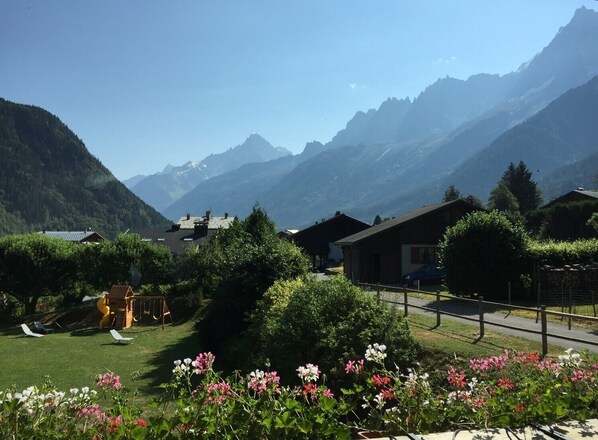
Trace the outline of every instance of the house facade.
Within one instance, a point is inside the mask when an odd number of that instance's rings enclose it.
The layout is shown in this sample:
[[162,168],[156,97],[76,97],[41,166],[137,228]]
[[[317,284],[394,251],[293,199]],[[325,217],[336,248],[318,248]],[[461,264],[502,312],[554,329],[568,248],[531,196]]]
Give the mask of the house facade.
[[127,233],[134,233],[139,235],[144,242],[151,242],[168,247],[174,255],[178,255],[182,254],[186,248],[204,246],[208,244],[212,237],[216,234],[219,229],[226,229],[231,225],[235,218],[226,214],[223,216],[213,216],[210,211],[207,211],[205,216],[192,216],[188,214],[180,219],[168,229],[144,228],[127,230]]
[[310,257],[313,267],[323,267],[340,262],[343,257],[341,247],[335,243],[341,238],[368,229],[369,225],[356,219],[344,214],[339,213],[331,218],[318,223],[288,236],[287,238],[303,249],[306,254]]
[[447,228],[456,224],[456,222],[467,214],[479,209],[463,200],[457,200],[420,208],[400,217],[392,219],[357,233],[338,240],[336,244],[342,247],[345,275],[354,282],[361,282],[391,284],[399,284],[403,275],[413,271],[425,264],[438,263],[437,247]]

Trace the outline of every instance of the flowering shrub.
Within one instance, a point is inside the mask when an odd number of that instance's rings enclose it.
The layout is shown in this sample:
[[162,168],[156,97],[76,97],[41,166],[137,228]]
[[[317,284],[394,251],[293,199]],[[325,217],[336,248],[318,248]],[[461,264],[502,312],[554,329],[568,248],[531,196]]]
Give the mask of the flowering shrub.
[[598,416],[598,360],[570,350],[556,359],[541,359],[537,353],[529,354],[505,351],[502,355],[456,363],[442,370],[442,380],[438,381],[419,369],[389,369],[385,367],[386,346],[374,343],[367,348],[364,359],[346,361],[345,372],[353,386],[334,391],[328,387],[318,365],[309,363],[296,369],[298,385],[282,387],[276,371],[255,370],[245,376],[238,374],[225,378],[213,369],[214,355],[203,352],[193,359],[175,360],[172,381],[161,386],[164,391],[146,412],[128,398],[119,376],[109,371],[96,377],[96,390],[85,387],[64,392],[58,391],[48,382],[40,388],[30,387],[20,393],[10,389],[0,393],[0,438],[142,439],[245,438],[267,439],[324,438],[350,439],[358,429],[378,430],[382,434],[423,433],[464,428],[516,427],[534,423],[549,424],[565,419],[581,420]]

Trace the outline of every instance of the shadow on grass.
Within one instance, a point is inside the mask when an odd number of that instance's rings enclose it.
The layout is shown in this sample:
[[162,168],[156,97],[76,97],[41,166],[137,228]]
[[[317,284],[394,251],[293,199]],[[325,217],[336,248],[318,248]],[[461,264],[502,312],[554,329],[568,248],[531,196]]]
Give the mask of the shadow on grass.
[[73,336],[94,336],[101,333],[107,333],[107,330],[96,328],[98,327],[86,327],[84,328],[80,328],[70,331],[70,335]]
[[178,359],[193,358],[200,352],[199,339],[198,333],[194,332],[186,336],[177,340],[177,341],[158,353],[147,362],[154,367],[139,377],[142,379],[150,379],[147,388],[142,388],[142,392],[149,393],[154,391],[161,383],[169,382],[172,376],[172,370],[174,366],[173,362]]
[[[495,342],[488,338],[482,338],[479,334],[471,335],[467,334],[469,330],[456,330],[445,327],[437,327],[436,324],[432,325],[411,320],[409,322],[409,326],[428,331],[441,337],[453,341],[457,341],[463,344],[470,344],[474,346],[482,346],[484,349],[493,350],[501,349],[499,350],[511,349],[508,343],[504,344]],[[448,342],[443,345],[447,346],[450,345]]]
[[[457,299],[451,299],[447,300],[440,301],[440,311],[453,314],[464,316],[479,316],[479,307],[468,302]],[[430,301],[423,305],[428,308],[430,312],[435,312],[436,308],[436,301]]]

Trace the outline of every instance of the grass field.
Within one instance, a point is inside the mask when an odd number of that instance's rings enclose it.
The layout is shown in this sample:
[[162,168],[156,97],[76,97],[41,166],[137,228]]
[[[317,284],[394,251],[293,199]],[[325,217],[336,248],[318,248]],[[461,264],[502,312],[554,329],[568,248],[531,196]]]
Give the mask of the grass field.
[[[410,314],[407,319],[412,333],[417,340],[426,348],[440,355],[453,356],[468,358],[486,357],[501,354],[505,349],[526,352],[541,352],[541,344],[528,339],[507,335],[494,331],[486,329],[484,338],[478,340],[479,329],[477,325],[464,324],[449,320],[443,320],[441,326],[436,328],[436,317],[419,314]],[[566,348],[549,344],[549,354],[554,355],[561,354]]]
[[159,325],[134,327],[120,332],[123,336],[135,338],[130,345],[115,345],[107,330],[88,327],[66,332],[59,332],[39,338],[23,337],[20,328],[4,329],[0,335],[0,351],[3,355],[0,361],[0,390],[14,385],[21,390],[31,385],[43,385],[45,376],[49,376],[58,389],[67,390],[74,387],[93,386],[96,374],[111,371],[120,375],[123,385],[131,389],[138,389],[141,399],[154,393],[157,385],[170,379],[174,360],[194,356],[199,353],[198,338],[191,321],[178,325],[167,325],[163,331]]
[[[124,336],[135,338],[131,345],[114,345],[108,331],[89,326],[82,325],[69,331],[58,332],[41,338],[25,338],[18,326],[0,330],[0,352],[4,354],[0,360],[0,390],[14,385],[20,390],[32,385],[42,385],[47,375],[58,389],[65,390],[75,387],[92,386],[97,374],[109,371],[119,374],[125,387],[139,391],[139,400],[146,401],[156,390],[158,385],[170,379],[174,360],[195,356],[199,351],[198,338],[193,319],[177,325],[167,325],[163,331],[159,325],[135,326],[120,333]],[[413,314],[409,316],[409,325],[415,337],[428,349],[441,356],[482,357],[500,354],[505,348],[529,352],[539,350],[538,344],[532,341],[488,331],[482,340],[477,340],[478,326],[463,324],[445,320],[440,328],[434,328],[436,318]],[[559,353],[562,349],[550,346],[550,353]]]

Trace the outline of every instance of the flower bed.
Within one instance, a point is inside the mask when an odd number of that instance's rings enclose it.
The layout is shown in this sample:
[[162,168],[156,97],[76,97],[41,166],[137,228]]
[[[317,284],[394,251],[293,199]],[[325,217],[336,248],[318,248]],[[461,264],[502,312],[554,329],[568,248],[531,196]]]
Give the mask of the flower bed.
[[0,438],[138,439],[237,438],[273,439],[312,438],[354,438],[359,430],[373,430],[389,435],[409,432],[426,433],[468,428],[519,427],[534,423],[549,424],[568,419],[583,420],[598,416],[598,360],[569,350],[557,359],[541,359],[537,353],[525,354],[506,351],[499,356],[454,363],[440,370],[430,371],[388,369],[384,366],[386,346],[375,344],[369,347],[363,359],[346,361],[345,372],[351,385],[337,390],[329,387],[317,365],[307,364],[296,369],[300,384],[283,387],[277,372],[256,370],[246,375],[236,374],[225,378],[213,369],[214,357],[211,353],[201,353],[194,359],[175,360],[172,381],[161,386],[163,393],[145,410],[130,402],[131,393],[122,386],[118,375],[111,372],[98,375],[94,389],[85,387],[64,392],[56,390],[48,383],[40,388],[30,387],[20,393],[10,389],[0,393]]

